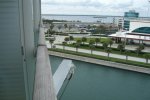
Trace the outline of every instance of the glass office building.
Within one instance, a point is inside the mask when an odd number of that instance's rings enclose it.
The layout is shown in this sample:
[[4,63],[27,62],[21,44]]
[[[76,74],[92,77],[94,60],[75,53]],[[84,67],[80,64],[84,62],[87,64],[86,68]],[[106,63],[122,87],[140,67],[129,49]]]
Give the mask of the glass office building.
[[139,13],[137,12],[134,11],[136,10],[130,10],[129,12],[125,12],[124,15],[125,18],[138,18],[139,17]]
[[137,12],[134,11],[136,10],[130,10],[129,12],[125,12],[124,15],[124,25],[123,29],[128,31],[130,26],[130,20],[139,18],[139,13]]

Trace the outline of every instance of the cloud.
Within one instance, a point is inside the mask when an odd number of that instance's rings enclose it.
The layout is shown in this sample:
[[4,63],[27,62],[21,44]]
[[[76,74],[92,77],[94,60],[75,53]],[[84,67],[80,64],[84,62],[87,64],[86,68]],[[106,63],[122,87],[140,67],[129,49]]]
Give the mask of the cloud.
[[43,0],[42,5],[48,5],[52,6],[50,5],[64,6],[88,6],[97,7],[103,5],[101,3],[94,0],[95,1],[89,0],[81,0],[71,1],[65,0],[67,1],[63,0],[59,0],[61,1],[55,0],[56,1],[50,0],[45,1],[47,0]]
[[77,14],[87,14],[110,15],[110,14],[115,15],[123,15],[124,12],[129,10],[131,9],[135,9],[135,10],[140,12],[143,16],[144,15],[147,13],[146,11],[150,5],[149,5],[147,0],[42,0],[42,13],[45,14]]

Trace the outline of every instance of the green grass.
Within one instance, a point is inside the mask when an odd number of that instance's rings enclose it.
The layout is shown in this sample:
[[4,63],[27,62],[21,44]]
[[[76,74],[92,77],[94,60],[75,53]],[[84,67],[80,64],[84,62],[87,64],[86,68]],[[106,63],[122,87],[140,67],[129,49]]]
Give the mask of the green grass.
[[75,55],[80,56],[92,58],[103,60],[115,62],[120,63],[131,65],[133,65],[141,67],[150,68],[150,64],[148,64],[140,62],[133,61],[127,60],[128,61],[121,59],[120,59],[109,57],[110,58],[103,56],[95,55],[91,54],[83,53],[73,51],[58,49],[49,49],[49,51],[54,51],[63,53]]
[[[99,38],[101,43],[106,42],[106,43],[110,41],[112,39],[108,38]],[[87,38],[87,40],[88,44],[90,40],[95,40],[95,38]],[[80,38],[74,38],[75,41],[80,40],[82,39]]]
[[[127,55],[130,56],[136,57],[143,58],[145,57],[142,55],[149,54],[150,54],[150,53],[145,53],[143,52],[138,55],[137,56],[137,52],[136,54],[135,51],[130,50],[130,53]],[[116,48],[111,48],[111,53],[116,54],[125,55],[124,51],[122,52],[121,52]],[[98,51],[100,51],[105,52],[105,51],[102,46],[95,46],[97,47],[93,48],[93,50]],[[83,44],[85,45],[82,44],[79,48],[90,50],[90,48],[88,44]],[[73,47],[75,48],[76,47],[72,44],[66,44],[66,46]],[[61,45],[60,43],[59,45]]]

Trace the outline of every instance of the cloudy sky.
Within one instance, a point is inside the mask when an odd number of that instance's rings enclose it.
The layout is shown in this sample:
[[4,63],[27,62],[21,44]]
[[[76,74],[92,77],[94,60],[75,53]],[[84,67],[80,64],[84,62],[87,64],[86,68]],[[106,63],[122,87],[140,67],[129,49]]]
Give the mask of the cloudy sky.
[[72,14],[89,15],[123,15],[125,11],[132,10],[134,9],[135,10],[140,13],[140,16],[150,16],[150,10],[147,9],[150,9],[150,3],[148,3],[148,0],[42,0],[42,14]]

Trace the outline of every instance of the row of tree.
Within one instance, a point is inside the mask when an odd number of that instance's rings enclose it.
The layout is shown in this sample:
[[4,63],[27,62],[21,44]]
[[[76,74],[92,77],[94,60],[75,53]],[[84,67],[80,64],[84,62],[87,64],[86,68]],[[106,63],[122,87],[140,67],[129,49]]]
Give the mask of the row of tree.
[[[104,51],[108,53],[108,57],[109,57],[111,52],[112,52],[112,48],[111,47],[113,44],[113,40],[110,40],[106,42],[102,42],[102,46],[104,50]],[[123,42],[120,44],[118,44],[117,48],[120,52],[121,54],[124,50],[124,54],[126,55],[126,60],[128,60],[128,56],[132,53],[131,52],[130,50],[126,50],[125,47],[125,43]],[[99,42],[100,44],[101,42],[100,38],[95,38],[94,40],[90,40],[88,44],[89,47],[91,51],[91,55],[93,52],[94,48],[98,46]],[[74,43],[74,45],[76,48],[76,52],[78,52],[78,48],[82,45],[86,45],[84,44],[87,43],[87,39],[88,38],[85,37],[81,38],[82,39],[76,41],[76,43]],[[143,44],[142,44],[138,46],[135,51],[137,54],[138,55],[141,53],[144,48],[145,48]],[[63,47],[65,50],[65,44],[66,46],[67,42],[74,39],[73,37],[69,37],[64,39],[66,40],[63,42]],[[144,54],[144,56],[146,60],[147,64],[148,63],[148,59],[150,59],[150,55],[148,54]]]
[[[51,23],[49,28],[46,33],[45,31],[45,34],[49,37],[50,37],[56,33],[53,29],[54,29],[55,25],[52,23]],[[63,24],[65,25],[61,26],[63,25],[59,25],[56,27],[60,30],[59,31],[64,27],[64,28],[69,30],[70,32],[73,27],[72,25]]]
[[94,26],[88,25],[87,28],[88,30],[92,29],[94,30],[90,33],[95,34],[104,34],[108,35],[108,34],[117,32],[118,30],[119,29],[115,26],[111,25],[110,26],[104,25],[98,25],[100,26],[92,25]]
[[[107,25],[107,27],[104,25],[98,25],[100,26],[92,25],[94,26],[89,25],[87,26],[88,32],[90,29],[94,30],[90,32],[93,34],[102,34],[111,33],[113,30],[114,32],[114,30],[113,26],[109,26],[109,28]],[[69,31],[74,27],[76,26],[72,25],[65,24],[63,25],[58,25],[59,32],[63,26],[65,29],[67,29],[68,27]],[[53,23],[52,24],[51,22],[50,27],[46,33],[46,34],[50,35],[54,33],[53,28],[54,30],[54,26],[55,27]],[[117,31],[117,30],[116,29],[116,31]]]

